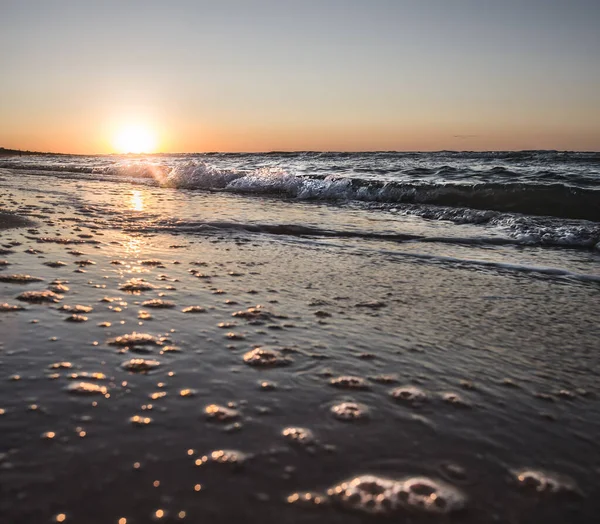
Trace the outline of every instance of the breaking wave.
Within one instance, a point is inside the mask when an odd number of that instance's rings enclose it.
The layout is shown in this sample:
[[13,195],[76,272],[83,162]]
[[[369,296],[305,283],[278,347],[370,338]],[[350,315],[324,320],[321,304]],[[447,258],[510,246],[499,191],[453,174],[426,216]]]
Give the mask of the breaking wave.
[[180,165],[165,173],[155,176],[161,185],[174,188],[223,190],[239,193],[278,196],[308,200],[355,200],[369,202],[404,204],[423,204],[448,207],[554,217],[600,221],[600,189],[581,188],[559,183],[543,184],[513,182],[509,183],[494,182],[488,183],[479,182],[474,184],[458,183],[394,182],[345,178],[292,175],[281,169],[261,168],[251,172],[241,172],[218,169],[202,162]]

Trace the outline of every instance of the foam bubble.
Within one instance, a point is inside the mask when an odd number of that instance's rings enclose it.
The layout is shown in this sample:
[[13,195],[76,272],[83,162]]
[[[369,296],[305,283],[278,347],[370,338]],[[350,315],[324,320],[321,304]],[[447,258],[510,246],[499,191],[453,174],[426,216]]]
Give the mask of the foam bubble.
[[366,390],[370,389],[370,387],[366,380],[361,377],[353,376],[341,376],[330,379],[329,384],[337,388],[344,389],[349,389]]
[[167,346],[162,346],[161,349],[160,353],[162,354],[172,352],[180,352],[181,350],[182,349],[178,346],[172,345],[165,345]]
[[290,495],[286,498],[287,503],[304,507],[316,507],[324,505],[328,503],[329,501],[328,497],[320,493],[310,492],[298,492]]
[[238,318],[242,318],[252,323],[257,324],[272,319],[273,315],[265,310],[261,305],[256,305],[258,306],[248,308],[248,309],[239,311],[232,313],[232,316]]
[[282,432],[283,437],[290,442],[297,444],[306,445],[314,443],[315,438],[313,432],[307,428],[297,427],[286,427]]
[[146,260],[140,261],[140,264],[144,266],[157,267],[165,267],[163,263],[159,260],[155,259],[148,259],[150,260]]
[[87,372],[83,371],[78,373],[72,373],[67,377],[70,379],[75,379],[84,378],[90,380],[104,380],[107,378],[105,374],[100,372]]
[[405,481],[399,494],[400,498],[406,506],[424,511],[429,513],[446,514],[462,509],[466,503],[466,498],[458,489],[450,485],[424,477],[417,477]]
[[70,289],[69,287],[63,284],[52,284],[48,286],[48,290],[58,293],[68,292]]
[[400,510],[415,510],[433,514],[448,514],[462,509],[466,503],[466,498],[458,489],[450,485],[425,477],[417,477],[404,480],[396,480],[369,475],[364,475],[349,480],[329,489],[327,493],[334,502],[345,508],[378,515],[391,515],[396,513]]
[[7,312],[24,310],[25,309],[21,306],[17,305],[13,305],[6,303],[0,303],[0,312]]
[[427,401],[428,399],[427,395],[422,389],[412,386],[405,386],[401,387],[395,388],[390,391],[390,394],[394,400],[414,406],[418,406]]
[[245,363],[251,366],[258,367],[276,367],[289,365],[292,361],[292,359],[283,355],[280,351],[259,347],[245,353],[243,358]]
[[92,311],[94,309],[90,306],[76,305],[75,306],[63,305],[61,307],[57,308],[59,311],[65,311],[75,313],[88,313]]
[[88,382],[76,382],[71,384],[67,387],[67,391],[73,394],[84,395],[100,395],[104,396],[108,393],[108,389],[104,386]]
[[59,295],[49,290],[43,291],[28,291],[22,293],[16,297],[18,300],[25,301],[31,303],[55,303],[60,301],[64,297],[61,295]]
[[92,265],[96,265],[96,263],[94,261],[90,260],[77,260],[73,263],[78,266],[83,267]]
[[135,426],[139,427],[143,427],[149,425],[152,421],[153,420],[149,417],[141,416],[139,415],[135,415],[130,418],[130,422]]
[[159,299],[150,299],[152,300],[143,301],[142,306],[146,307],[155,308],[171,308],[175,307],[175,303],[171,301]]
[[156,287],[142,279],[137,278],[133,278],[122,284],[119,288],[120,290],[129,292],[133,293],[137,293],[154,289]]
[[26,274],[20,274],[4,275],[0,274],[0,282],[25,284],[27,283],[44,281],[42,278],[36,277]]
[[152,335],[145,333],[132,332],[132,333],[116,337],[108,340],[107,344],[115,346],[129,347],[138,346],[151,345],[156,346],[161,345],[161,341]]
[[201,465],[206,463],[229,464],[227,465],[239,466],[243,464],[248,458],[246,454],[240,451],[223,449],[212,451],[211,453],[200,458],[195,461],[196,465]]
[[259,382],[259,386],[261,390],[266,391],[272,391],[276,389],[278,385],[274,382],[265,380]]
[[146,373],[156,368],[160,365],[160,361],[148,359],[142,359],[138,358],[136,359],[131,359],[121,364],[121,367],[126,370],[131,372],[142,373]]
[[86,322],[89,318],[83,315],[73,314],[72,315],[66,318],[65,321],[73,322],[77,323]]
[[60,362],[54,363],[49,366],[48,365],[49,369],[71,369],[74,365],[70,362],[63,361],[65,362]]
[[342,402],[331,407],[331,412],[335,418],[345,421],[352,421],[366,418],[368,415],[368,408],[361,404],[353,402]]
[[470,404],[465,400],[457,393],[449,392],[442,394],[442,400],[447,403],[457,407],[470,407]]
[[398,508],[398,494],[400,490],[401,484],[391,479],[382,478],[371,475],[364,475],[344,482],[329,489],[327,493],[332,500],[345,508],[372,514],[389,514]]
[[544,493],[577,492],[577,487],[574,481],[567,477],[554,473],[537,470],[519,470],[513,472],[515,478],[519,486],[523,489],[531,492]]
[[61,261],[48,261],[50,262],[45,262],[44,265],[51,268],[58,268],[66,266],[67,264]]
[[228,422],[239,418],[240,414],[241,413],[237,410],[216,404],[212,404],[205,407],[204,411],[208,419],[213,421],[222,422]]
[[193,305],[195,306],[190,306],[183,309],[182,312],[185,313],[202,313],[206,312],[206,310],[203,306]]

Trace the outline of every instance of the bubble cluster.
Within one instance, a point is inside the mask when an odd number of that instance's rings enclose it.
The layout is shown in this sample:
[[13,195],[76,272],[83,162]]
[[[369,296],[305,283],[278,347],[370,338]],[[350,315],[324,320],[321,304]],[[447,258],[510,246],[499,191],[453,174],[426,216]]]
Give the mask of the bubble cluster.
[[575,492],[578,488],[572,479],[552,473],[538,470],[519,470],[513,472],[518,485],[523,489],[531,492],[544,493]]
[[150,345],[155,346],[161,345],[161,341],[152,335],[145,333],[132,332],[132,333],[119,336],[112,338],[107,341],[107,344],[115,346],[129,347]]
[[19,300],[31,303],[55,303],[60,301],[63,297],[49,290],[43,291],[28,291],[22,293],[16,297]]
[[262,305],[256,305],[258,306],[248,308],[248,309],[239,311],[232,313],[233,317],[245,319],[251,323],[257,324],[272,319],[273,315],[265,310]]
[[256,348],[246,353],[245,353],[243,358],[245,363],[251,366],[258,367],[276,367],[289,365],[292,361],[292,359],[283,355],[281,351],[265,348]]
[[9,283],[16,283],[23,284],[43,281],[43,278],[36,277],[26,274],[20,274],[4,275],[0,274],[0,282]]
[[341,376],[330,379],[329,384],[337,388],[344,389],[349,389],[366,390],[370,389],[370,387],[366,380],[361,377],[353,376]]
[[183,309],[182,312],[185,313],[202,313],[206,312],[206,310],[203,306],[193,305],[195,306],[190,306]]
[[84,267],[93,265],[97,265],[96,264],[94,261],[87,259],[83,260],[76,260],[74,263],[74,264],[79,266],[80,267]]
[[401,486],[396,481],[369,475],[364,475],[342,483],[331,488],[327,492],[328,496],[335,502],[348,509],[352,509],[373,514],[388,514],[397,509],[398,503],[398,493]]
[[62,293],[67,292],[71,289],[63,283],[65,282],[58,281],[54,281],[48,287],[49,290],[54,292],[57,293]]
[[67,264],[61,261],[48,261],[50,262],[46,262],[43,264],[51,268],[58,268],[66,266]]
[[422,389],[412,386],[403,386],[401,387],[395,388],[390,391],[390,396],[398,402],[405,403],[414,406],[418,406],[422,404],[428,400],[428,396]]
[[139,415],[135,415],[130,418],[130,422],[135,426],[141,427],[149,425],[152,421],[153,420],[149,417],[141,416]]
[[364,475],[344,482],[331,488],[327,492],[332,501],[345,508],[372,514],[391,515],[401,510],[415,510],[433,514],[447,514],[462,509],[466,503],[466,498],[458,489],[450,485],[424,477],[411,478],[404,480],[396,480],[378,477],[373,475]]
[[361,419],[365,419],[368,415],[368,408],[361,404],[353,402],[342,402],[331,407],[331,412],[335,418],[344,421],[352,421]]
[[4,312],[19,311],[25,309],[21,306],[17,305],[12,305],[8,303],[0,303],[0,312]]
[[195,460],[195,465],[201,465],[207,463],[227,464],[235,466],[241,466],[247,459],[247,455],[244,453],[239,451],[222,449],[213,451],[209,454]]
[[171,301],[159,299],[150,299],[152,300],[143,301],[142,306],[152,308],[171,308],[175,307],[175,303]]
[[290,504],[306,507],[317,507],[328,503],[329,501],[328,497],[324,495],[319,493],[307,492],[301,493],[294,493],[288,496],[286,500]]
[[120,290],[129,292],[134,293],[155,289],[156,287],[142,279],[134,278],[129,280],[123,284],[119,288]]
[[297,444],[305,445],[312,444],[315,439],[314,435],[312,431],[306,428],[298,427],[286,427],[282,432],[282,436],[288,441]]
[[215,404],[211,404],[205,407],[204,411],[208,419],[213,421],[222,422],[228,422],[239,418],[240,414],[238,410]]
[[470,407],[469,403],[465,400],[457,393],[449,392],[442,394],[442,400],[447,403],[457,407],[464,407],[462,408]]
[[85,322],[89,319],[85,316],[83,315],[73,314],[68,317],[64,320],[66,321],[78,323]]
[[54,363],[49,366],[49,369],[71,369],[73,366],[71,362],[65,362],[67,361],[63,362],[58,362]]
[[73,306],[67,305],[62,305],[62,306],[58,308],[58,310],[63,311],[65,311],[75,313],[88,313],[92,311],[94,309],[90,306],[78,305]]
[[174,345],[164,345],[166,346],[162,346],[160,352],[162,354],[172,352],[180,352],[181,350],[182,349],[178,346]]
[[150,260],[146,260],[140,261],[140,264],[144,266],[157,267],[164,267],[164,265],[160,260],[154,259],[148,259]]
[[106,386],[96,384],[88,382],[73,382],[67,387],[67,391],[73,394],[84,395],[100,395],[104,396],[109,392]]
[[121,366],[125,370],[136,373],[146,373],[151,371],[159,366],[160,362],[156,360],[136,358],[137,359],[131,359],[122,363]]

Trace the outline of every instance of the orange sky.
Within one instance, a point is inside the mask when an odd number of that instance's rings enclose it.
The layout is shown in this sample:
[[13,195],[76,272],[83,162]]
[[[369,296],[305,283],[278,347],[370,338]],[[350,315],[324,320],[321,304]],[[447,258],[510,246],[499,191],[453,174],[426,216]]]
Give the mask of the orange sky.
[[539,149],[600,150],[600,30],[600,8],[589,2],[573,2],[568,9],[536,0],[524,4],[515,0],[485,6],[468,0],[418,2],[413,0],[365,2],[335,0],[298,2],[284,5],[280,2],[244,2],[240,0],[178,2],[176,6],[163,2],[77,2],[69,0],[20,2],[8,0],[0,5],[0,147],[75,153],[117,153],[127,146],[115,143],[125,127],[137,126],[156,138],[156,151],[174,152],[302,150],[474,150]]

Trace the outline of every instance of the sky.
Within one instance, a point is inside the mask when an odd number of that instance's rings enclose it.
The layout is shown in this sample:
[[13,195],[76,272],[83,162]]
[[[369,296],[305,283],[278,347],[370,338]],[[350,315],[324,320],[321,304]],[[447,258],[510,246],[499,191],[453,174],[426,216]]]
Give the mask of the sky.
[[140,134],[154,137],[153,151],[171,152],[307,150],[514,150],[526,149],[600,150],[600,0],[145,0],[0,0],[0,147],[71,153],[113,153],[132,145],[118,137]]

